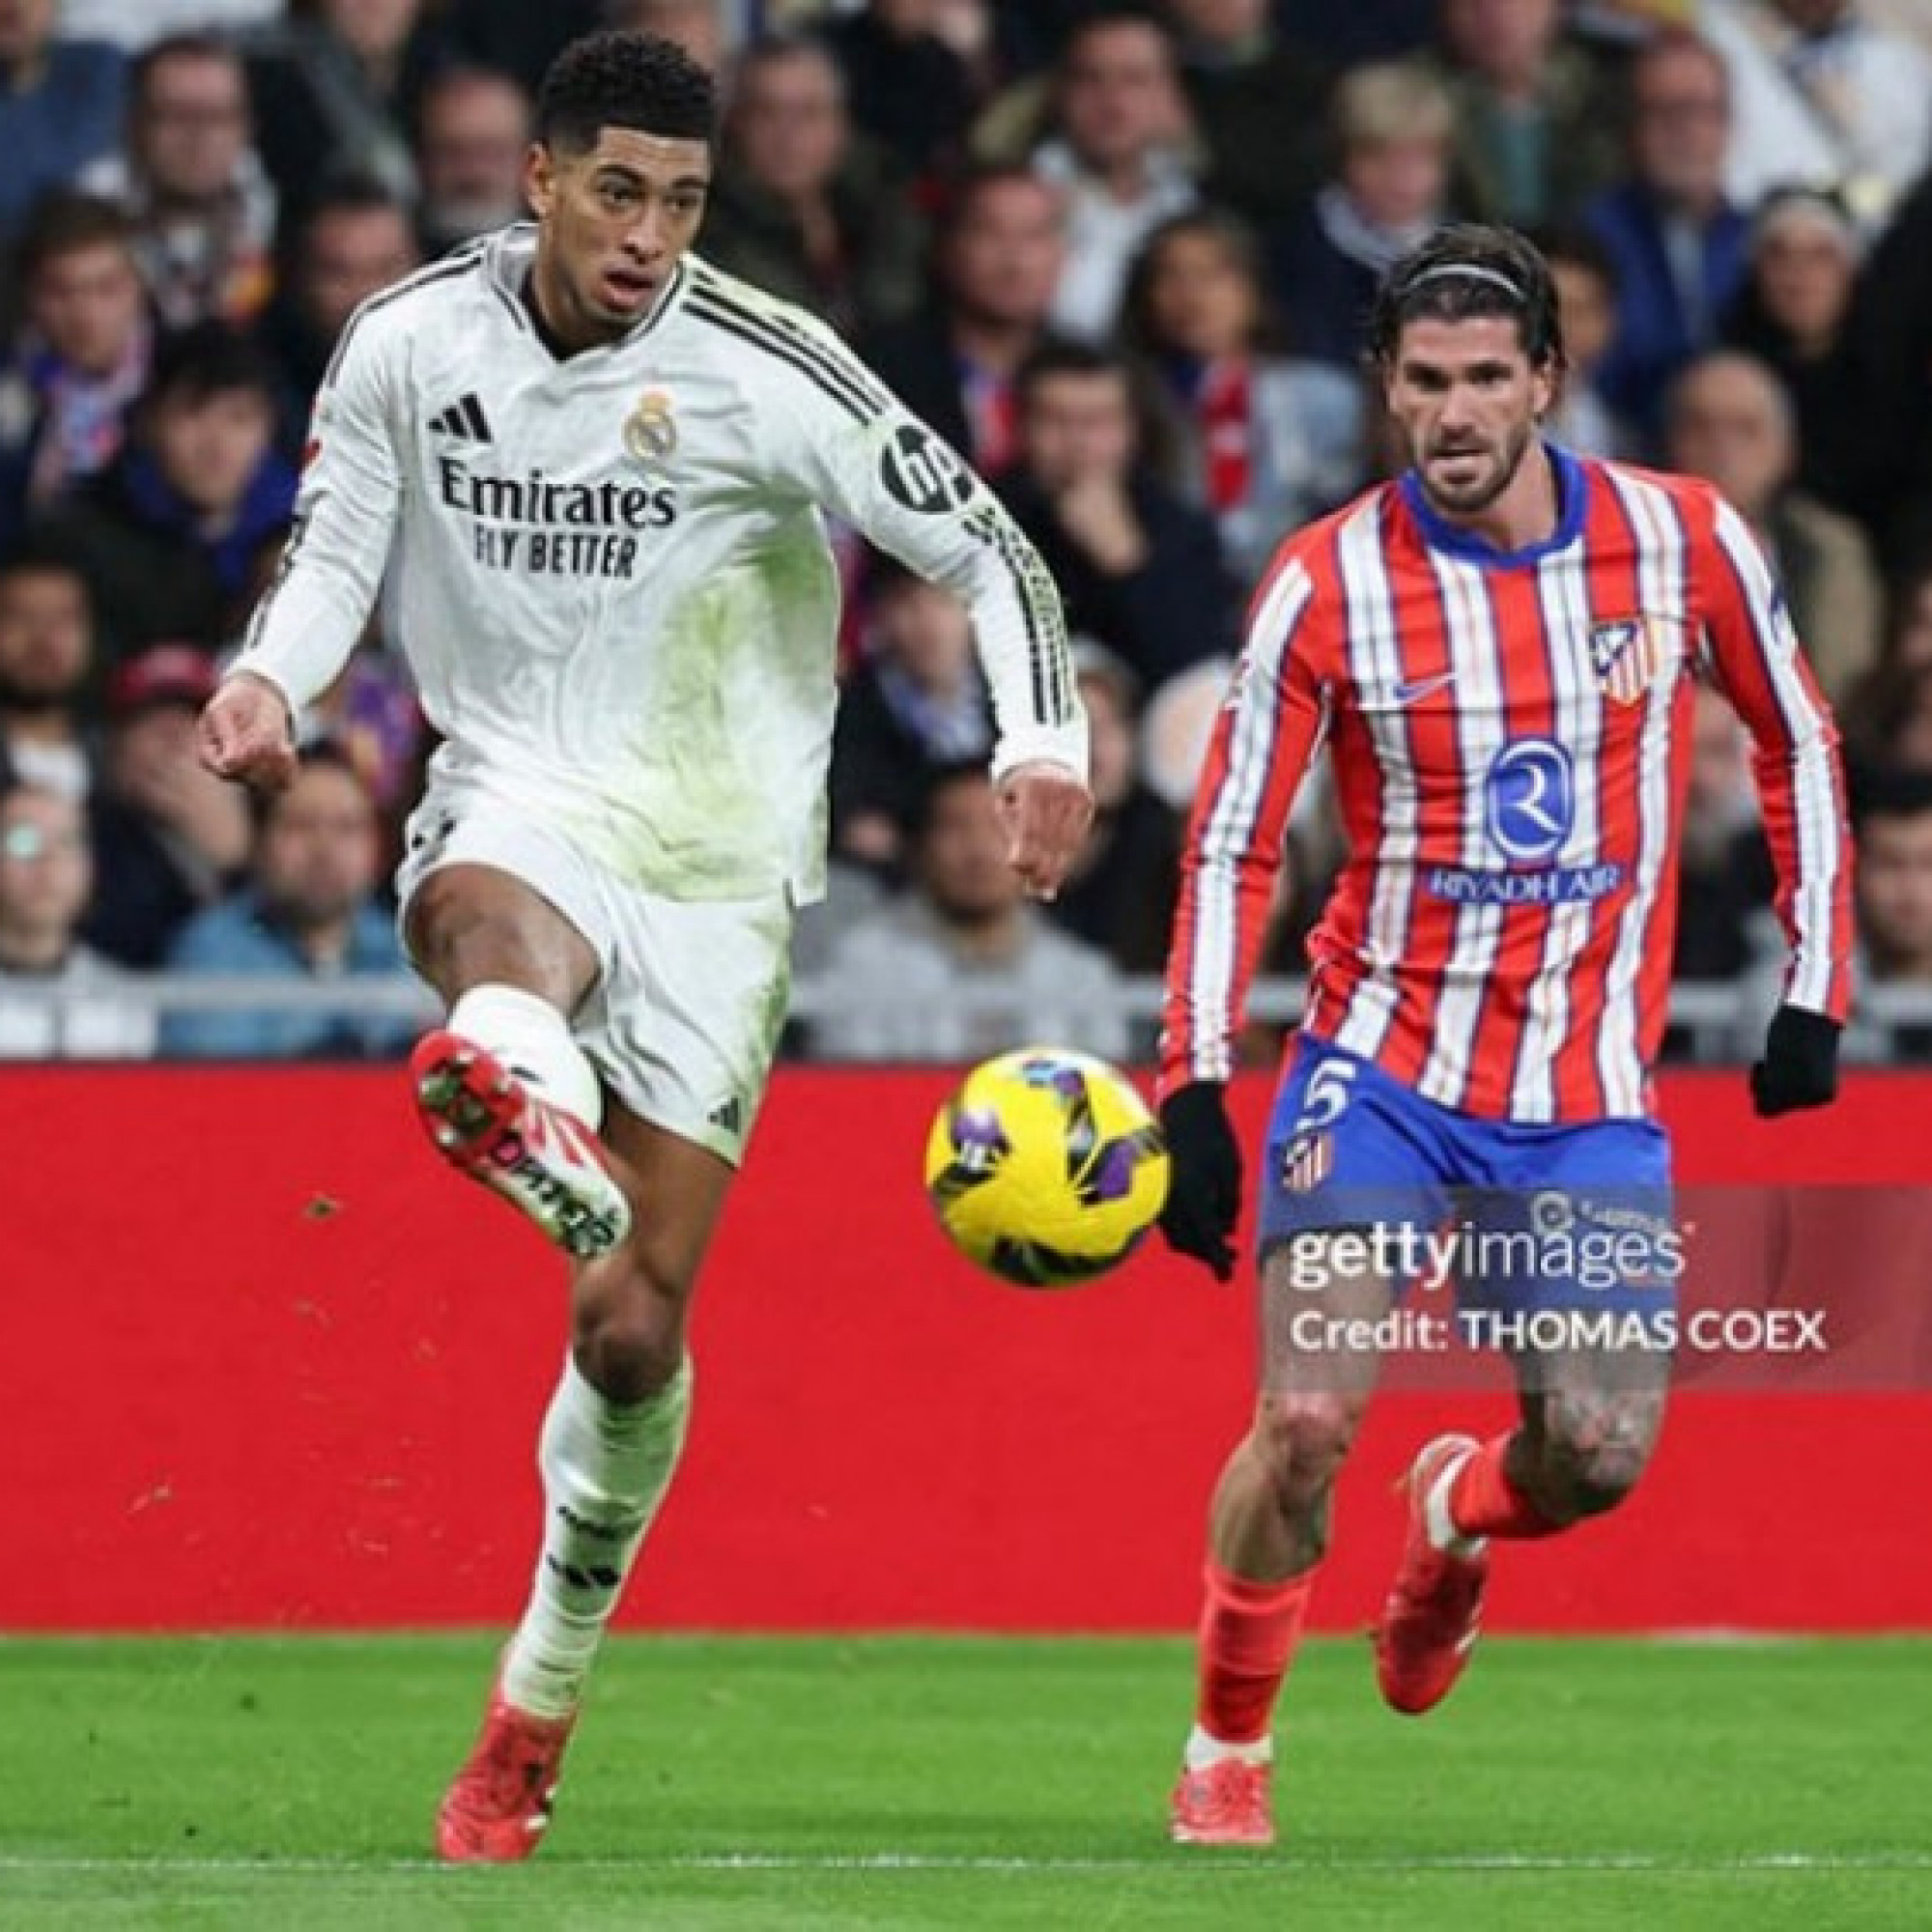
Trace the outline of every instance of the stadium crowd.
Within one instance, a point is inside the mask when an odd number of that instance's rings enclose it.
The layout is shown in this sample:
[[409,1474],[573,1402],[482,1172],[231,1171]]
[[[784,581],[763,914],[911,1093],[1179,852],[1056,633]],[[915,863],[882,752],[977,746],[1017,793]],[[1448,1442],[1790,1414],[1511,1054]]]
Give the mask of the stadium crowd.
[[[1557,268],[1573,371],[1551,433],[1575,447],[1710,477],[1763,537],[1844,732],[1859,841],[1860,1000],[1846,1051],[1868,1061],[1932,1054],[1932,11],[1910,0],[1382,0],[1339,8],[1310,0],[875,0],[864,6],[610,0],[0,0],[0,1057],[395,1056],[410,1017],[348,988],[313,1009],[156,1010],[150,974],[402,977],[384,887],[430,740],[380,611],[344,679],[308,719],[297,782],[256,802],[199,769],[191,727],[288,537],[308,406],[351,311],[419,263],[517,215],[533,86],[566,40],[603,24],[671,36],[726,75],[727,111],[702,255],[825,316],[990,479],[1047,558],[1065,599],[1093,728],[1097,822],[1070,889],[1036,907],[1008,869],[984,763],[992,732],[962,608],[891,560],[843,543],[849,612],[829,808],[834,888],[800,929],[798,1052],[853,1058],[970,1058],[1030,1035],[1118,1056],[1145,1047],[1119,990],[1162,965],[1182,819],[1250,590],[1278,539],[1384,472],[1391,453],[1360,358],[1367,299],[1381,270],[1441,220],[1463,214],[1529,229]],[[1743,735],[1724,701],[1698,692],[1676,976],[1727,992],[1748,1043],[1774,1000],[1780,945]],[[1321,782],[1298,806],[1269,973],[1292,976],[1340,851]]]

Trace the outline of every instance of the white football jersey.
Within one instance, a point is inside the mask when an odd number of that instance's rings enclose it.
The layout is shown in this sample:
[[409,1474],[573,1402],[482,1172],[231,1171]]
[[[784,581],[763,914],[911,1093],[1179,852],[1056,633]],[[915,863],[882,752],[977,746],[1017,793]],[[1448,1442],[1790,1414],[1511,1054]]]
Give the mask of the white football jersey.
[[536,230],[523,223],[485,238],[366,301],[348,325],[317,401],[293,537],[236,667],[266,675],[299,708],[329,685],[357,640],[387,566],[400,639],[438,732],[437,774],[559,828],[618,875],[672,898],[750,897],[783,885],[802,902],[822,891],[838,587],[821,509],[968,602],[999,724],[994,772],[1040,758],[1087,775],[1086,736],[1056,587],[1035,550],[983,484],[817,320],[688,255],[650,314],[618,342],[557,358],[538,331],[525,297]]

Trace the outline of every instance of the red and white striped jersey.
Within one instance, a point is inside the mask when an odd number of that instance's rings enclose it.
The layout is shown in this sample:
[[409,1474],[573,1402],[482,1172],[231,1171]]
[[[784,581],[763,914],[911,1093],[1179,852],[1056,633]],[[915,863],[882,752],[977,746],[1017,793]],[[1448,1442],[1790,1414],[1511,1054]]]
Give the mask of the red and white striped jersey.
[[1214,731],[1191,819],[1165,999],[1162,1089],[1231,1075],[1235,1037],[1268,921],[1291,803],[1315,752],[1326,742],[1350,855],[1312,940],[1307,1032],[1369,1059],[1431,1101],[1482,1117],[1542,1122],[1644,1116],[1667,1004],[1694,673],[1712,677],[1745,719],[1778,883],[1776,906],[1791,947],[1787,1001],[1842,1019],[1848,996],[1850,851],[1834,729],[1760,545],[1707,483],[1551,451],[1562,510],[1548,540],[1505,554],[1433,513],[1411,475],[1375,488],[1282,545],[1255,597],[1234,687]]

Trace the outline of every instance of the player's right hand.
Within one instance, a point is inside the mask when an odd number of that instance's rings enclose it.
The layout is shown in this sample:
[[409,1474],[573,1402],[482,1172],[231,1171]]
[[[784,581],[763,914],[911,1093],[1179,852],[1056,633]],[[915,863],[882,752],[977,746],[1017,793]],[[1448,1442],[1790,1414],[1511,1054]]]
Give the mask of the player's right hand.
[[1171,1163],[1169,1192],[1158,1223],[1167,1243],[1179,1253],[1201,1262],[1223,1283],[1232,1279],[1236,1263],[1234,1239],[1239,1216],[1242,1179],[1240,1148],[1226,1110],[1224,1089],[1218,1082],[1199,1081],[1179,1088],[1160,1104],[1159,1118]]
[[267,790],[281,789],[294,778],[298,764],[288,702],[277,686],[252,672],[241,671],[227,677],[203,710],[197,724],[197,750],[203,764],[216,776]]

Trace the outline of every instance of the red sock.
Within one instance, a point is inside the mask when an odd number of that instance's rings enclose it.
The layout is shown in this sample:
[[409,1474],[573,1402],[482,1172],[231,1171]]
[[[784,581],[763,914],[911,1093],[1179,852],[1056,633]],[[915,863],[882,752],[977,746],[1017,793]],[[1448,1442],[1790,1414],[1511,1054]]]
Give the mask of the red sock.
[[1463,1463],[1450,1487],[1447,1513],[1458,1533],[1468,1536],[1491,1536],[1508,1539],[1527,1539],[1552,1535],[1568,1525],[1550,1520],[1504,1471],[1504,1456],[1512,1436],[1506,1434],[1492,1438]]
[[1314,1575],[1312,1569],[1281,1582],[1253,1581],[1229,1574],[1210,1560],[1205,1569],[1206,1596],[1199,1631],[1199,1698],[1196,1722],[1217,1741],[1233,1744],[1254,1744],[1266,1736],[1275,1700],[1300,1632]]

